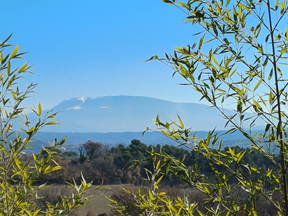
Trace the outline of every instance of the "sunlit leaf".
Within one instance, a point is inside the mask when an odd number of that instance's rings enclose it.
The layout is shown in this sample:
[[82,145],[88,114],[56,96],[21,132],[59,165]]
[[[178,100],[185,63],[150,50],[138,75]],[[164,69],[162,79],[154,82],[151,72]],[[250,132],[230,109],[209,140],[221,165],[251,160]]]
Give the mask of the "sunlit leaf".
[[10,55],[10,59],[14,58],[18,52],[20,48],[19,46],[16,46]]

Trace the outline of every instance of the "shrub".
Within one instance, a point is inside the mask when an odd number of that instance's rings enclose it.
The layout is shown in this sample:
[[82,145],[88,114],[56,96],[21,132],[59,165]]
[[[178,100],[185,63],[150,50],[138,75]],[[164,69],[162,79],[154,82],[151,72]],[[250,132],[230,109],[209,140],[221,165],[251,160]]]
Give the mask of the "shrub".
[[[0,95],[0,188],[0,215],[11,216],[18,215],[29,216],[48,215],[46,216],[67,215],[70,211],[83,203],[83,195],[90,185],[83,178],[80,186],[75,184],[70,186],[74,189],[73,195],[69,197],[63,197],[59,198],[58,202],[46,202],[40,207],[37,202],[39,198],[39,193],[45,185],[34,186],[34,183],[38,181],[43,176],[54,172],[62,168],[53,159],[57,152],[57,148],[61,146],[65,140],[58,142],[56,139],[50,148],[43,148],[41,152],[33,154],[32,159],[26,160],[25,153],[29,147],[31,141],[37,132],[42,128],[48,125],[57,124],[54,120],[55,113],[48,112],[43,114],[41,105],[40,104],[32,111],[36,117],[36,121],[29,120],[29,116],[24,114],[24,109],[23,104],[34,90],[36,84],[30,84],[25,88],[18,85],[22,77],[29,72],[30,67],[27,63],[23,63],[22,60],[24,53],[20,53],[18,46],[14,47],[8,44],[10,37],[0,43],[0,82],[1,86]],[[16,126],[19,119],[24,116],[24,122],[20,129]]]

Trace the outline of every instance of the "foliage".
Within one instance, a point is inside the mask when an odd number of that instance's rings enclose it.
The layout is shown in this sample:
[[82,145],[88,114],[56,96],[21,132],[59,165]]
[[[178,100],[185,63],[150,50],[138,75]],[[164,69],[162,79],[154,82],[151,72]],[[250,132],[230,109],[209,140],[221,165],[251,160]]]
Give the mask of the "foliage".
[[[42,199],[38,195],[39,192],[45,185],[37,187],[33,185],[37,180],[43,176],[61,169],[54,159],[55,154],[57,154],[57,149],[63,144],[65,140],[59,142],[56,140],[51,144],[51,148],[45,148],[37,154],[33,154],[32,158],[26,157],[25,150],[29,149],[29,144],[32,140],[34,136],[39,130],[47,125],[52,125],[57,123],[53,120],[55,113],[49,113],[42,114],[42,106],[39,104],[33,111],[36,117],[36,122],[30,121],[27,115],[24,115],[24,109],[23,104],[27,98],[33,91],[36,85],[31,83],[25,88],[22,89],[19,85],[23,76],[29,72],[30,66],[26,63],[21,62],[24,53],[20,53],[18,46],[14,47],[8,44],[9,36],[6,40],[0,43],[0,81],[1,85],[0,94],[0,191],[0,215],[7,216],[21,215],[25,216],[50,215],[68,215],[71,209],[75,208],[83,203],[83,193],[88,189],[89,184],[85,182],[83,177],[81,185],[71,184],[75,191],[71,197],[62,197],[60,201],[56,203],[45,202],[45,207],[41,208],[37,205],[37,200]],[[20,132],[16,125],[23,115],[25,120]]]
[[[171,66],[175,72],[185,79],[185,85],[189,85],[200,95],[202,100],[214,107],[220,112],[227,121],[226,125],[227,133],[240,132],[249,140],[252,148],[272,162],[275,169],[264,167],[255,167],[244,160],[247,150],[236,151],[232,148],[227,148],[224,152],[220,151],[222,143],[221,138],[213,129],[205,139],[194,137],[189,129],[185,128],[180,116],[177,121],[169,122],[162,122],[158,116],[155,123],[163,133],[188,148],[200,154],[209,161],[209,166],[213,174],[213,181],[208,181],[205,173],[193,166],[188,167],[180,161],[166,154],[156,154],[152,151],[153,160],[156,165],[154,172],[149,173],[148,178],[153,186],[151,190],[152,195],[146,197],[141,193],[134,195],[138,205],[144,211],[143,215],[258,215],[259,211],[258,201],[264,199],[276,209],[276,215],[288,215],[287,170],[287,93],[288,79],[286,71],[287,61],[288,33],[283,22],[287,17],[288,6],[287,1],[253,0],[226,1],[220,0],[188,0],[184,2],[175,0],[163,0],[168,4],[176,6],[186,14],[185,22],[193,25],[195,31],[200,30],[194,36],[196,43],[183,47],[177,47],[172,55],[167,54],[163,57],[154,56],[149,60],[158,60]],[[164,197],[162,201],[170,204],[163,207],[163,203],[159,202],[162,198],[155,190],[155,186],[167,175],[173,175],[180,179],[189,186],[197,189],[207,196],[206,207],[203,212],[197,208],[197,203],[187,201],[179,203],[175,200]],[[247,198],[241,202],[230,197],[240,187],[246,194]],[[251,132],[256,124],[264,125],[264,132],[255,137]],[[275,159],[272,152],[263,147],[265,143],[277,149],[279,153],[279,160]],[[281,199],[275,199],[274,193],[281,193]],[[181,211],[193,206],[189,213]],[[224,107],[229,107],[232,111],[227,111]],[[150,178],[157,174],[157,178]]]
[[81,145],[79,149],[80,159],[81,162],[83,162],[87,159],[91,160],[93,158],[98,156],[102,154],[103,146],[101,143],[95,142],[88,140],[85,144]]
[[[157,153],[161,152],[171,156],[176,159],[181,161],[188,167],[193,166],[198,168],[206,176],[208,180],[212,181],[213,177],[213,173],[209,165],[209,161],[202,155],[197,152],[175,146],[164,145],[150,146],[146,145],[138,140],[132,140],[128,146],[120,145],[109,147],[99,143],[99,151],[90,159],[83,162],[80,155],[76,155],[72,152],[64,152],[59,154],[55,159],[62,169],[39,179],[38,184],[46,182],[48,184],[63,184],[66,182],[71,182],[74,178],[77,182],[82,179],[80,173],[82,172],[88,182],[92,182],[95,184],[130,184],[139,185],[146,184],[145,177],[146,179],[146,169],[150,170],[154,167],[149,153],[153,148]],[[265,169],[269,168],[274,169],[276,168],[271,161],[255,150],[237,147],[229,147],[236,152],[247,151],[242,160],[245,162],[257,168]],[[161,185],[168,185],[180,186],[184,183],[182,181],[174,176],[167,176],[161,181]],[[224,154],[228,149],[228,147],[220,151]],[[279,156],[275,155],[273,160],[279,160]],[[95,142],[89,141],[90,144]]]

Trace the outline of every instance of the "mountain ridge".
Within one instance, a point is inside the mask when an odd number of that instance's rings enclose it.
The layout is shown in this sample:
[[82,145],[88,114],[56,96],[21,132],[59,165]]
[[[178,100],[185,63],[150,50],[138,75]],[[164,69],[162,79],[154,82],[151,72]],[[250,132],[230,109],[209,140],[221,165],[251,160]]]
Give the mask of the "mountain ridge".
[[142,131],[147,127],[154,127],[153,121],[158,114],[163,121],[169,121],[177,119],[177,114],[181,117],[186,125],[196,131],[203,130],[208,130],[212,128],[216,128],[220,130],[224,128],[225,121],[217,111],[216,109],[200,103],[174,102],[166,100],[141,96],[108,96],[93,98],[86,98],[82,97],[65,100],[56,105],[52,110],[59,113],[56,120],[60,122],[59,126],[46,128],[45,131],[56,132],[109,132]]

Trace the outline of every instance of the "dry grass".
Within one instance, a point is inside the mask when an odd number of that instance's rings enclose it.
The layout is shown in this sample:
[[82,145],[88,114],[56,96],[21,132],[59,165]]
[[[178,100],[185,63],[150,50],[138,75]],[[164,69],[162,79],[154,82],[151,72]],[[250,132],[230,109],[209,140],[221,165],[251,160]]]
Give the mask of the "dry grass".
[[82,207],[76,210],[72,215],[75,216],[88,216],[86,215],[90,212],[95,214],[91,214],[91,216],[92,216],[105,213],[109,214],[111,210],[110,205],[110,201],[105,197],[108,197],[117,192],[121,191],[122,188],[126,186],[126,187],[129,185],[104,185],[102,186],[95,187],[97,186],[95,186],[90,189],[87,195],[88,195],[88,200],[86,204]]
[[[71,213],[70,216],[100,216],[101,214],[105,215],[113,215],[110,206],[110,201],[106,198],[113,195],[113,198],[125,204],[125,202],[130,202],[129,196],[126,193],[124,196],[122,189],[124,188],[128,188],[135,191],[138,187],[136,186],[120,184],[121,185],[112,185],[92,186],[90,190],[88,191],[87,196],[88,199],[85,205]],[[200,209],[205,199],[205,197],[202,193],[195,189],[188,188],[182,187],[171,187],[165,186],[161,187],[161,191],[165,191],[170,197],[184,196],[188,197],[190,201],[200,203]],[[49,185],[41,194],[44,200],[52,202],[57,200],[61,196],[63,196],[71,194],[71,190],[67,186],[63,185]],[[271,204],[264,200],[259,200],[257,204],[259,213],[259,215],[275,215],[275,209],[272,208]],[[241,200],[245,199],[246,195],[238,191],[236,195],[237,199]],[[275,194],[274,199],[279,199],[279,194]],[[148,188],[143,187],[144,191]],[[134,208],[133,203],[132,204],[132,208]],[[38,203],[41,205],[41,202]]]
[[[129,185],[125,185],[121,184],[123,185],[108,185],[96,186],[92,186],[87,193],[87,197],[88,199],[85,204],[85,205],[80,208],[73,211],[74,212],[69,215],[74,216],[97,216],[100,214],[105,214],[103,213],[109,214],[111,213],[110,202],[107,198],[108,197],[115,193],[119,193],[124,187],[129,187]],[[72,193],[68,186],[62,185],[50,185],[40,194],[43,198],[43,202],[46,201],[53,202],[58,200],[60,196],[68,196]],[[41,205],[41,202],[38,203]]]

